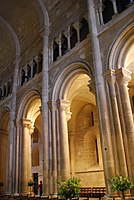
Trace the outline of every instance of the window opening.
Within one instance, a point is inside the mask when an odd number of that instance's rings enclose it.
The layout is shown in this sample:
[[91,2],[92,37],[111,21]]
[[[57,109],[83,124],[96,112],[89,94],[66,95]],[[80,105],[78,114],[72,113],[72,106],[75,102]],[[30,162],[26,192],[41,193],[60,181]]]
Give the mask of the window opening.
[[80,23],[81,26],[80,31],[80,41],[83,41],[85,38],[86,40],[86,38],[89,33],[88,23],[86,19],[84,18],[83,18]]
[[54,40],[53,47],[53,61],[56,61],[59,55],[59,46],[57,42],[55,41]]
[[43,62],[43,57],[42,52],[40,55],[39,53],[39,59],[38,68],[38,72],[39,74],[42,70]]
[[36,63],[35,59],[33,59],[33,78],[37,72],[37,61]]
[[111,1],[110,0],[106,0],[103,4],[104,4],[104,9],[102,13],[103,14],[103,18],[104,24],[111,20],[113,15],[114,15],[113,5]]
[[70,30],[70,37],[71,35],[70,40],[71,50],[74,46],[75,48],[76,43],[78,42],[77,31],[73,26],[72,26]]
[[123,12],[127,7],[130,3],[130,0],[116,0],[116,4],[118,12],[119,13]]
[[22,68],[21,75],[21,87],[25,82],[25,72]]
[[68,49],[68,44],[67,37],[63,34],[62,33],[61,44],[61,52],[63,56],[67,51]]

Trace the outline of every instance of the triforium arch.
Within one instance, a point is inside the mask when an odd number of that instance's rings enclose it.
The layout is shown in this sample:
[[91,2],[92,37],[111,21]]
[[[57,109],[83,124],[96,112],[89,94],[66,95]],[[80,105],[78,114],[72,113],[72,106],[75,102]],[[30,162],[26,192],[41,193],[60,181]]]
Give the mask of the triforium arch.
[[8,133],[9,124],[10,110],[7,108],[5,108],[1,111],[0,116],[0,153],[1,151],[0,158],[1,162],[0,167],[0,182],[4,183],[3,184],[3,186],[1,190],[3,190],[0,192],[6,192],[6,178],[7,172],[6,174],[7,162],[8,157],[7,159],[7,157],[8,153],[7,155],[8,143],[8,136],[9,138]]
[[134,146],[134,124],[133,120],[134,116],[134,60],[133,54],[134,50],[134,23],[132,23],[124,30],[122,32],[118,37],[114,43],[110,51],[109,56],[107,63],[107,69],[104,73],[104,77],[106,82],[106,92],[109,97],[108,99],[110,107],[109,108],[109,112],[111,120],[111,128],[113,135],[114,140],[112,142],[115,148],[113,149],[114,153],[115,171],[116,175],[120,175],[129,176],[132,182],[132,185],[134,185],[134,162],[133,158]]
[[[42,128],[41,107],[41,101],[40,94],[36,91],[31,91],[24,97],[21,103],[19,108],[18,113],[16,124],[17,134],[17,139],[16,160],[17,158],[16,165],[16,193],[29,193],[27,185],[29,180],[35,178],[35,186],[34,191],[37,195],[37,189],[38,181],[42,179],[42,173],[43,175],[42,168],[42,144],[41,140],[42,134]],[[18,166],[17,163],[21,163]],[[35,176],[36,173],[36,178]]]
[[[87,65],[82,63],[74,63],[65,68],[59,75],[57,79],[54,83],[51,100],[49,103],[49,118],[50,124],[49,124],[52,128],[51,135],[51,139],[50,143],[52,147],[52,168],[50,172],[53,178],[52,193],[56,193],[56,179],[67,179],[71,177],[77,177],[81,178],[81,182],[82,186],[105,186],[102,159],[101,150],[99,129],[98,124],[98,118],[96,102],[94,93],[90,93],[88,85],[92,77],[92,73]],[[99,177],[97,185],[95,179]],[[92,180],[89,182],[88,180]]]

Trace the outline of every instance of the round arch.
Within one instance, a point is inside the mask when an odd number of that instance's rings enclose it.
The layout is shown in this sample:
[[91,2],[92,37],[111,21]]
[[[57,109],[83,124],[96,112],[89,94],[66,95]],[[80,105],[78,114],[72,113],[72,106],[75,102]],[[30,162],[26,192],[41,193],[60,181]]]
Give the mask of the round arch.
[[[17,128],[21,130],[19,130],[18,133],[18,137],[20,137],[21,143],[21,156],[18,155],[21,165],[21,172],[19,176],[21,176],[20,179],[22,183],[21,191],[20,192],[24,193],[22,192],[28,193],[27,182],[30,180],[31,176],[34,180],[34,174],[39,174],[39,178],[41,176],[42,172],[41,164],[42,154],[41,138],[42,138],[42,126],[41,109],[40,111],[41,105],[41,98],[39,92],[34,90],[29,92],[22,97],[18,111],[18,115],[17,116],[18,120],[20,123],[20,127]],[[35,145],[38,150],[39,154],[36,153],[38,152],[32,153],[35,147]],[[36,160],[40,162],[32,162],[36,159]],[[38,185],[37,181],[35,185]],[[37,165],[35,168],[33,166]],[[16,151],[19,152],[19,151],[20,150]]]
[[41,105],[41,97],[38,91],[31,91],[26,95],[24,96],[26,97],[22,97],[22,98],[19,109],[18,108],[18,113],[17,117],[18,119],[27,118],[30,120],[32,120],[33,115],[34,116],[33,120],[35,121],[35,120],[39,113],[39,108]]
[[61,74],[58,74],[58,79],[56,76],[56,82],[55,80],[53,84],[52,95],[52,100],[64,99],[67,100],[67,91],[76,77],[80,74],[87,74],[91,79],[92,77],[92,73],[89,67],[89,65],[88,67],[85,63],[79,62],[75,62],[68,66],[63,70]]
[[2,110],[0,114],[0,123],[1,121],[0,126],[0,130],[3,130],[8,131],[9,118],[10,114],[10,109],[7,107],[3,109]]
[[134,44],[134,23],[131,23],[126,29],[122,31],[122,32],[114,42],[114,43],[110,50],[107,63],[108,63],[107,65],[109,69],[113,69],[115,70],[121,68],[125,68],[127,69],[128,65],[127,67],[126,58],[128,53],[131,49],[133,44]]
[[[78,176],[82,181],[82,186],[95,186],[97,176],[101,177],[97,184],[100,186],[104,186],[104,172],[102,164],[102,158],[98,120],[97,108],[96,106],[95,95],[89,91],[88,87],[90,79],[92,79],[93,75],[92,71],[87,64],[80,62],[75,62],[64,68],[62,72],[58,74],[53,84],[52,91],[52,101],[57,103],[56,111],[52,107],[52,123],[54,126],[52,133],[56,135],[58,134],[59,147],[61,150],[60,158],[62,161],[63,170],[61,170],[61,177],[66,179],[70,176]],[[93,178],[92,173],[94,169],[96,172],[96,174]],[[93,180],[89,183],[88,179]],[[55,127],[57,123],[56,128]]]

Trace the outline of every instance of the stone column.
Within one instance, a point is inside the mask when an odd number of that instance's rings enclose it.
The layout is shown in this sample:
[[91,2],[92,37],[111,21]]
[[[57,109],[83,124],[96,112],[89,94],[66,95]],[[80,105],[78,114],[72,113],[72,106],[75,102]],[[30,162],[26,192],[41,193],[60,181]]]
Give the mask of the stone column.
[[53,184],[53,195],[57,195],[57,128],[56,117],[56,113],[57,107],[56,102],[52,101],[54,102],[49,102],[49,107],[51,115],[50,117],[51,123],[51,128],[50,126],[51,130],[52,146],[52,168]]
[[100,135],[99,132],[96,136],[97,142],[98,151],[99,165],[101,167],[103,167],[102,152],[100,139]]
[[69,142],[70,148],[70,156],[71,168],[71,172],[73,178],[75,175],[75,166],[74,168],[75,164],[75,155],[74,148],[75,142],[74,144],[75,138],[74,131],[73,131],[69,133],[69,140],[70,144]]
[[61,45],[61,33],[58,39],[59,51],[59,56],[61,57],[62,56]]
[[68,50],[72,49],[71,48],[70,39],[70,26],[69,26],[66,32],[67,39],[68,43]]
[[114,155],[115,163],[116,175],[123,175],[127,177],[128,175],[127,168],[126,157],[124,149],[123,134],[122,136],[121,122],[119,113],[119,109],[117,100],[116,96],[115,85],[116,80],[115,71],[113,70],[107,70],[106,72],[105,70],[104,76],[108,84],[109,88],[109,94],[111,109],[111,124],[113,121],[112,128],[113,129],[112,131],[113,133],[112,140],[114,148]]
[[80,22],[76,22],[75,21],[74,26],[77,31],[77,36],[78,40],[77,43],[81,42],[80,41]]
[[102,149],[103,161],[105,180],[108,198],[112,197],[115,193],[112,191],[110,182],[109,181],[115,174],[115,165],[113,153],[113,147],[111,144],[111,140],[112,140],[111,136],[110,123],[109,115],[107,105],[107,101],[105,89],[105,84],[104,79],[102,73],[103,69],[102,65],[100,47],[99,43],[97,27],[93,25],[96,24],[96,17],[94,5],[94,1],[93,0],[89,0],[87,1],[88,11],[88,23],[90,24],[89,29],[90,29],[91,39],[92,49],[94,56],[94,74],[96,89],[96,94],[98,109],[99,116],[100,132],[100,136]]
[[17,54],[14,62],[15,64],[15,65],[13,77],[12,90],[11,105],[10,116],[9,125],[8,130],[9,128],[8,135],[8,154],[7,165],[6,182],[6,190],[7,194],[9,194],[14,193],[14,189],[15,185],[14,184],[15,182],[13,174],[15,174],[15,169],[14,165],[15,159],[12,158],[15,158],[15,153],[16,143],[15,138],[16,130],[14,124],[16,109],[16,98],[17,84],[18,74],[18,70],[19,66],[20,58]]
[[20,168],[21,170],[20,163],[20,156],[21,158],[20,147],[21,147],[20,144],[20,140],[21,128],[21,124],[20,120],[16,120],[15,122],[16,130],[16,155],[15,153],[16,157],[16,161],[15,172],[15,179],[16,177],[15,186],[15,195],[19,194],[19,184],[21,183],[19,183],[21,175]]
[[117,14],[118,13],[116,4],[116,0],[111,0],[113,5],[114,14]]
[[0,167],[0,181],[2,181],[4,185],[3,184],[2,191],[0,192],[5,192],[6,190],[6,172],[7,156],[7,152],[8,136],[8,132],[3,130],[0,130],[0,158],[1,162]]
[[50,57],[49,61],[52,65],[53,61],[53,40],[50,46],[50,51],[49,49],[50,54],[49,59]]
[[47,197],[49,193],[48,190],[48,184],[49,186],[48,179],[48,164],[49,160],[48,153],[48,144],[49,146],[48,134],[49,130],[48,129],[48,56],[49,52],[48,47],[48,40],[49,30],[46,28],[45,27],[43,34],[43,60],[42,77],[42,103],[41,107],[42,115],[42,152],[43,176],[43,187],[44,185],[43,191],[43,195],[47,195]]
[[22,122],[23,131],[22,134],[22,161],[21,165],[22,175],[21,180],[22,188],[22,192],[23,194],[27,194],[29,192],[28,190],[29,188],[27,186],[28,182],[31,178],[31,159],[28,157],[31,157],[30,146],[31,146],[30,141],[30,133],[31,121],[27,119],[23,119]]
[[103,18],[103,13],[102,15],[104,5],[103,4],[101,1],[98,6],[98,11],[100,24],[101,25],[105,24],[104,23]]
[[61,178],[66,180],[70,178],[70,166],[69,151],[68,134],[67,121],[67,117],[66,113],[68,109],[69,103],[69,102],[63,99],[61,99],[57,102],[59,114],[59,126],[60,142],[61,159],[60,167],[61,165]]
[[121,101],[123,114],[125,126],[126,135],[128,147],[129,154],[130,160],[131,172],[129,172],[129,176],[132,180],[133,186],[134,184],[134,161],[133,157],[134,147],[134,125],[132,112],[131,107],[129,96],[128,89],[127,84],[128,86],[128,83],[131,79],[131,72],[123,68],[119,68],[121,69],[116,70],[116,75],[119,87]]

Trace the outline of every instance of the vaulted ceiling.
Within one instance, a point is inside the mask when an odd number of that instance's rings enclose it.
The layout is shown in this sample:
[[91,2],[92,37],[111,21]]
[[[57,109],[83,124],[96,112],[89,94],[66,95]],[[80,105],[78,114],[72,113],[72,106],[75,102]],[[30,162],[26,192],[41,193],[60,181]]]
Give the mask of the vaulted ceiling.
[[34,41],[36,41],[42,28],[43,28],[43,18],[42,9],[38,0],[22,0],[24,1],[18,0],[0,0],[0,73],[7,67],[10,65],[14,58],[16,53],[16,43],[18,42],[17,46],[20,46],[20,51],[21,55]]
[[[6,70],[10,68],[13,62],[16,55],[17,48],[21,47],[20,48],[20,55],[24,55],[22,54],[33,44],[37,41],[40,36],[41,38],[41,31],[43,30],[44,26],[51,26],[53,20],[53,24],[59,17],[59,12],[61,16],[62,15],[64,14],[66,9],[71,7],[73,3],[78,2],[77,0],[68,0],[66,3],[64,0],[64,4],[63,6],[63,1],[57,0],[0,0],[0,74],[4,75]],[[61,5],[63,9],[60,9]],[[47,21],[51,21],[50,23]]]

